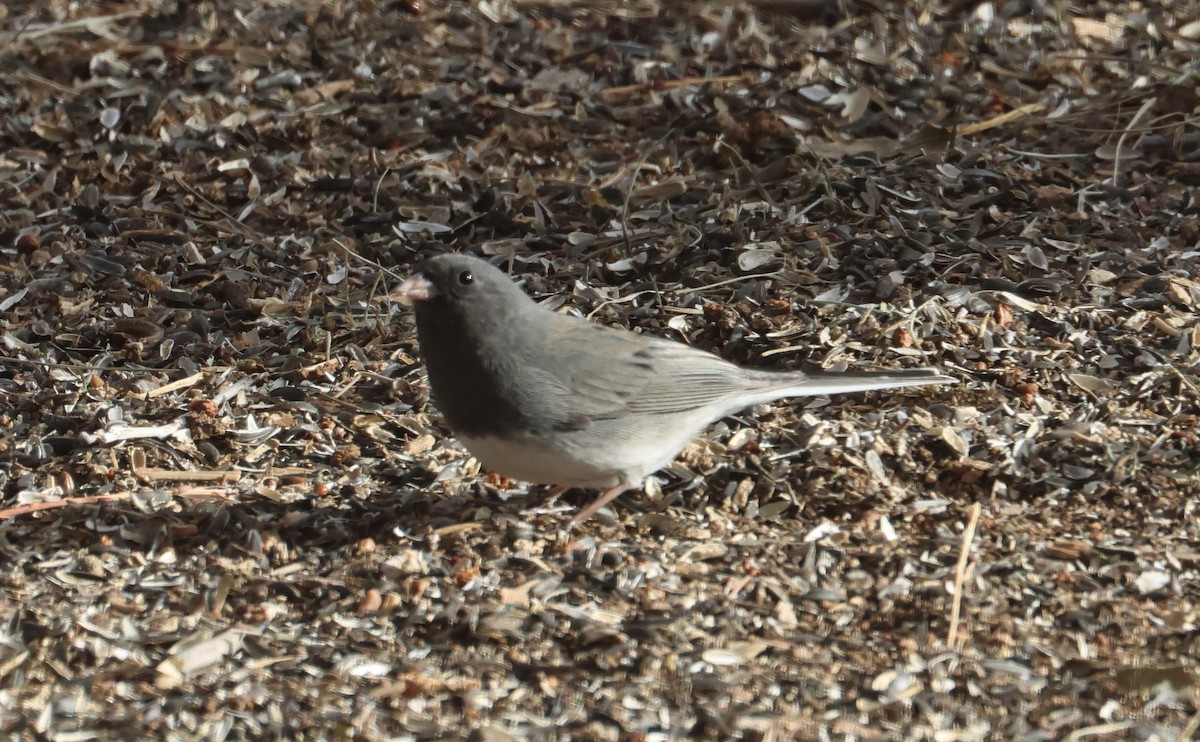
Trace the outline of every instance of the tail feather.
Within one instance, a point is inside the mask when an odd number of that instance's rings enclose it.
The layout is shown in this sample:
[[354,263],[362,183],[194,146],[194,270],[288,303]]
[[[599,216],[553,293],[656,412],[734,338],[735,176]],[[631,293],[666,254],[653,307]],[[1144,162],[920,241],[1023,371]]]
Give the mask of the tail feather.
[[959,381],[933,368],[921,368],[873,372],[811,373],[799,373],[782,375],[772,374],[762,381],[769,381],[772,388],[771,394],[777,398],[789,396],[815,396],[841,394],[917,386],[953,384]]

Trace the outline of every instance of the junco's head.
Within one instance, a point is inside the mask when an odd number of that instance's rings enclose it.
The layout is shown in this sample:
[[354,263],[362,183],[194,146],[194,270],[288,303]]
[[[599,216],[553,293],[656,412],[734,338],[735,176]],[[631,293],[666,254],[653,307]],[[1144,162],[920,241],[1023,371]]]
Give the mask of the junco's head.
[[419,312],[423,309],[433,312],[463,312],[466,305],[495,309],[510,304],[524,305],[531,302],[530,298],[506,275],[498,268],[480,259],[454,254],[444,254],[425,259],[411,277],[403,282],[397,291],[416,306]]

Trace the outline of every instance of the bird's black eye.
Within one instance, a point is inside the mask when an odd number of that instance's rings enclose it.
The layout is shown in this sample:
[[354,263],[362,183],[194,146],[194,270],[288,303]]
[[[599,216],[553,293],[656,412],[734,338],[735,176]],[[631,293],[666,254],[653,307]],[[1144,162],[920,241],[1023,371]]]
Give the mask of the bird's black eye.
[[472,284],[474,280],[473,274],[468,270],[462,270],[457,277],[458,283],[463,286],[468,286]]

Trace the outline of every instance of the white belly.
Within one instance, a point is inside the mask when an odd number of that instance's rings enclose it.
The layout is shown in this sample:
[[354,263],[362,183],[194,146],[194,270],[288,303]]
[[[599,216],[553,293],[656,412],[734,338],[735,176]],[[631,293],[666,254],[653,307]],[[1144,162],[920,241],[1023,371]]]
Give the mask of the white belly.
[[475,456],[486,469],[510,478],[538,484],[604,488],[616,485],[621,477],[619,470],[581,459],[561,450],[553,450],[542,443],[528,440],[510,440],[492,436],[475,438],[458,435],[458,438],[471,454]]
[[679,441],[658,439],[643,442],[600,440],[567,433],[553,449],[543,440],[531,438],[513,440],[490,436],[477,438],[458,435],[458,439],[487,469],[510,478],[532,483],[574,487],[607,488],[621,484],[638,487],[644,478],[672,460],[691,438],[679,436]]

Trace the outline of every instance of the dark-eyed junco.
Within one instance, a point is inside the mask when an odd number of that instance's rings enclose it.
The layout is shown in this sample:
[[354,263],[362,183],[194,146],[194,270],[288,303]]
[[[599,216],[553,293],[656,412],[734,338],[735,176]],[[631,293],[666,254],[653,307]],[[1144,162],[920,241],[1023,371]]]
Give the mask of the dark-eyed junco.
[[455,435],[486,468],[513,479],[565,487],[607,488],[604,493],[574,517],[568,527],[574,526],[672,460],[707,425],[747,407],[785,397],[821,395],[955,382],[933,368],[871,373],[816,374],[751,370],[681,343],[600,325],[539,306],[499,269],[482,260],[464,255],[442,255],[427,260],[396,290],[414,303],[420,344],[435,402]]

